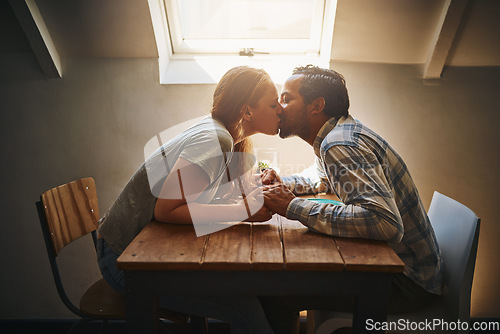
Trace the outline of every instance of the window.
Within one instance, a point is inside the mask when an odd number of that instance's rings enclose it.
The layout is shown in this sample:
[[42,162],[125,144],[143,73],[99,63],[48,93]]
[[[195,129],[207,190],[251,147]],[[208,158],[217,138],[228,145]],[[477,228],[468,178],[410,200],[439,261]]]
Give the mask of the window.
[[329,65],[337,0],[148,0],[159,54],[159,74],[160,82],[166,84],[216,83],[225,72],[233,66],[245,64],[266,69],[277,83],[283,82],[295,66],[310,63],[325,67]]
[[320,50],[325,1],[323,0],[165,0],[165,5],[168,21],[173,54],[237,54],[249,56],[256,54],[319,54]]

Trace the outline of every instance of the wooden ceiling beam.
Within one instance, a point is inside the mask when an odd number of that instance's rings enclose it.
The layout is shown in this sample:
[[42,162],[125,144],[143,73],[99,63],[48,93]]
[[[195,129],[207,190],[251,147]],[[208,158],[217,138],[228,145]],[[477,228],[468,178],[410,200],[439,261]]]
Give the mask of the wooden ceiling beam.
[[431,45],[428,58],[424,66],[424,78],[440,78],[443,69],[450,50],[451,48],[464,13],[467,2],[467,0],[446,0],[444,4],[442,12]]
[[48,77],[59,78],[62,76],[62,72],[61,59],[59,55],[41,14],[34,0],[9,0],[11,6],[18,20],[26,34],[35,55],[43,71]]

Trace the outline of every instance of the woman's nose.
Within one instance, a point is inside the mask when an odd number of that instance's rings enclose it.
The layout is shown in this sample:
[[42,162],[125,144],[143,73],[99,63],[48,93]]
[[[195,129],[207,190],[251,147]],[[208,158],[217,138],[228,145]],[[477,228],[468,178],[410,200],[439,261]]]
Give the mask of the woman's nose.
[[283,106],[279,103],[278,102],[277,114],[280,115],[283,111]]

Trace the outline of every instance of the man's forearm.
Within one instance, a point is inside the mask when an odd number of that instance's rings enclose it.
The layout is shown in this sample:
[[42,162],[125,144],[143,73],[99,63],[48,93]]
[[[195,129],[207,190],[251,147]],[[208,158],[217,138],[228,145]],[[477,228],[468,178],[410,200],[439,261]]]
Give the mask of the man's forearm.
[[317,181],[314,181],[309,178],[296,175],[286,177],[282,177],[283,182],[293,193],[297,195],[314,194],[328,191],[328,187],[325,182],[321,180]]
[[286,212],[286,218],[298,220],[306,226],[317,232],[334,236],[343,237],[357,237],[370,239],[383,240],[396,243],[401,240],[403,233],[403,227],[401,219],[399,215],[392,215],[387,212],[382,213],[373,208],[369,209],[359,205],[338,205],[323,203],[317,203],[298,198],[290,202]]

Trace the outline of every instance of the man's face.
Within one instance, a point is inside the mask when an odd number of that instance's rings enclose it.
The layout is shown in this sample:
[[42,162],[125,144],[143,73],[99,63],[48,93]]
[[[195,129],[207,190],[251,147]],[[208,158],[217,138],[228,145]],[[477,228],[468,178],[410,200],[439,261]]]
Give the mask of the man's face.
[[283,110],[280,116],[280,137],[285,138],[296,135],[302,138],[307,138],[309,131],[307,109],[302,96],[299,92],[300,85],[303,75],[299,74],[300,75],[293,75],[287,79],[283,87],[280,100]]

